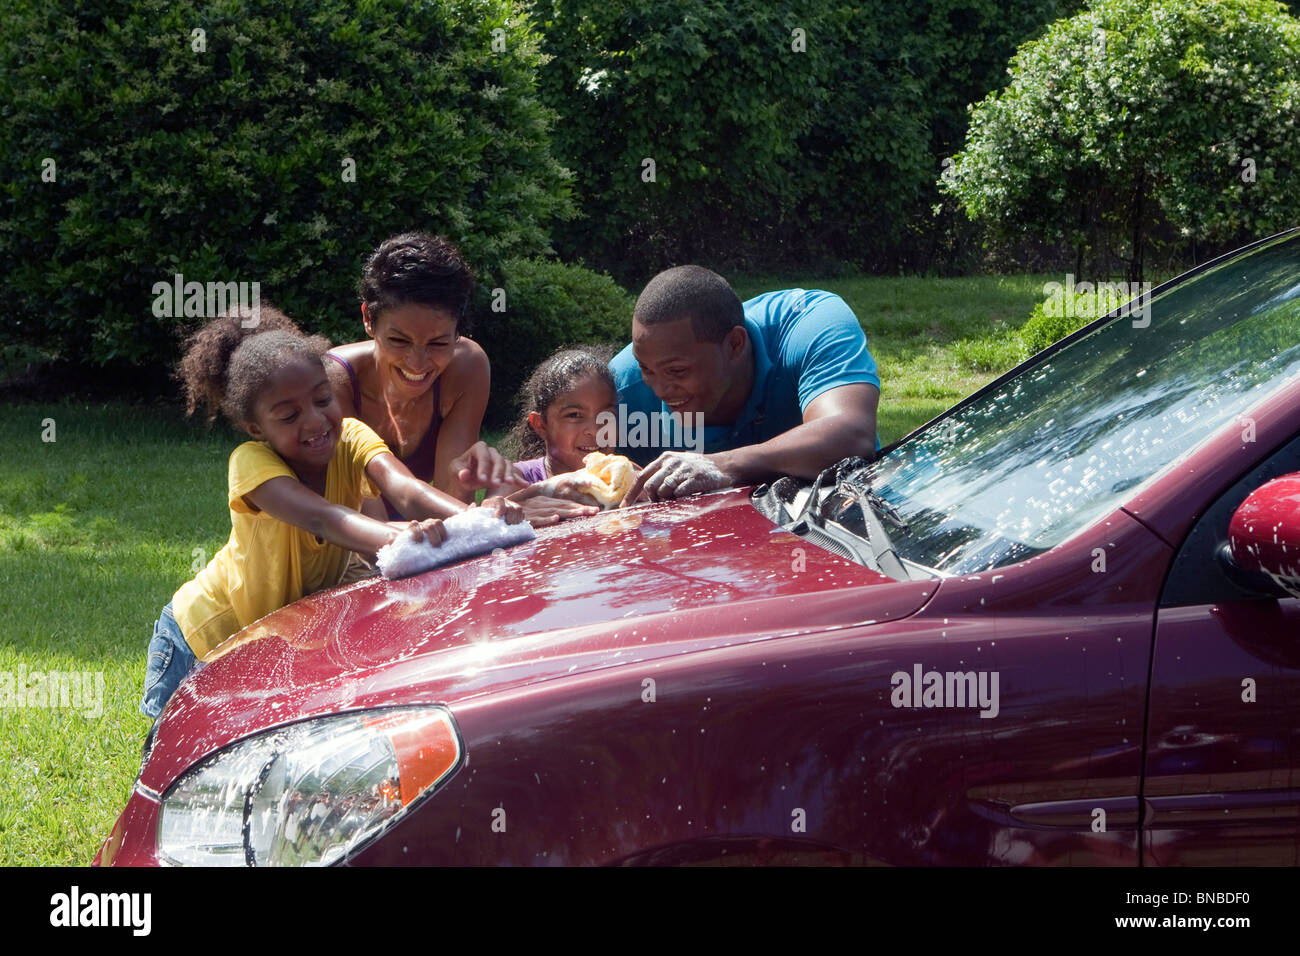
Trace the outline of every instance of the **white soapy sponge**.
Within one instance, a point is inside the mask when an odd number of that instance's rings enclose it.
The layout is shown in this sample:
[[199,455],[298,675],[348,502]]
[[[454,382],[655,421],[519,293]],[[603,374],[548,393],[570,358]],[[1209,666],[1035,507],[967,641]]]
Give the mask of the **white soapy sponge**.
[[472,508],[442,521],[447,537],[436,549],[426,538],[416,542],[407,533],[402,533],[391,543],[379,549],[376,558],[380,570],[388,580],[406,577],[468,557],[487,553],[497,548],[503,548],[535,538],[534,528],[526,522],[509,524],[486,509]]

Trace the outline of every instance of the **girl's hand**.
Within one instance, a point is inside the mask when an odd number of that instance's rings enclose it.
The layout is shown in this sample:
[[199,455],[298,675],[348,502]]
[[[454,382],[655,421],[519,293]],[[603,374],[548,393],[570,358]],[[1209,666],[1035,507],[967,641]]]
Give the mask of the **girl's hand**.
[[486,509],[499,518],[504,519],[507,524],[515,524],[526,520],[525,509],[515,502],[499,496],[486,497],[478,507]]
[[545,527],[568,518],[587,517],[598,513],[602,510],[599,506],[585,504],[562,498],[555,498],[542,495],[534,495],[521,502],[528,521],[536,527]]
[[573,484],[550,479],[532,485],[510,496],[510,501],[522,504],[527,520],[536,527],[549,526],[567,518],[586,517],[600,512],[601,508],[596,501]]
[[413,541],[417,542],[427,539],[433,547],[439,547],[446,538],[446,532],[441,519],[430,518],[419,521],[415,520],[404,522],[386,522],[387,526],[393,531],[391,542],[396,540],[398,536],[404,533],[409,535]]
[[528,482],[519,475],[512,463],[496,450],[480,440],[450,462],[450,469],[462,486],[469,490],[510,488],[515,489],[526,486]]
[[584,471],[578,471],[552,477],[538,484],[539,494],[586,504],[592,504],[598,507],[600,503],[591,493],[591,488],[598,483],[590,474]]

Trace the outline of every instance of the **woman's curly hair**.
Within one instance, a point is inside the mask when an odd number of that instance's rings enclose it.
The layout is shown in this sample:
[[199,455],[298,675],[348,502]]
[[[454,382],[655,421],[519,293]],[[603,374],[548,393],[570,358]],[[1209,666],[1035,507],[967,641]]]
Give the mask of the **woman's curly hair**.
[[455,317],[459,327],[465,315],[473,287],[471,270],[457,247],[447,238],[426,233],[413,232],[390,237],[380,244],[364,265],[358,293],[373,322],[386,310],[408,304],[417,304],[445,310]]
[[247,308],[235,309],[207,323],[187,338],[177,374],[184,387],[187,414],[192,415],[200,405],[205,406],[209,425],[221,412],[239,428],[252,419],[257,396],[273,373],[294,359],[303,358],[320,362],[331,344],[325,337],[305,335],[292,320],[276,308],[264,304],[255,312]]

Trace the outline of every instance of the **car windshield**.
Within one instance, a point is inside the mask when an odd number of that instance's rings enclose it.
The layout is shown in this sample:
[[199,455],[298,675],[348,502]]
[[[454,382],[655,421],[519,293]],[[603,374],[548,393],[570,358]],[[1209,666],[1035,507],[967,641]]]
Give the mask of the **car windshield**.
[[1300,235],[1287,234],[1185,280],[1152,297],[1147,327],[1144,316],[1113,317],[1060,350],[1036,359],[1011,378],[936,421],[874,463],[866,473],[877,493],[898,511],[907,528],[889,528],[894,547],[907,560],[954,575],[1005,566],[1051,548],[1117,508],[1181,457],[1300,373]]

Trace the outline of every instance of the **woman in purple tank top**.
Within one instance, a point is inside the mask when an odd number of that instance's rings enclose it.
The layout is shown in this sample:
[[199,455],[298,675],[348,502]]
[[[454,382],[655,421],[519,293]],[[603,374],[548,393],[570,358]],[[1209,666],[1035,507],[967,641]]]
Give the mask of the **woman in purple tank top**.
[[[476,490],[490,486],[504,489],[523,486],[511,463],[478,438],[488,399],[490,372],[488,359],[480,345],[458,333],[473,288],[470,270],[455,246],[444,238],[410,232],[385,240],[366,262],[360,285],[362,320],[369,339],[332,349],[331,380],[345,416],[359,418],[376,431],[415,476],[463,501],[472,501]],[[398,515],[385,501],[391,520]]]

